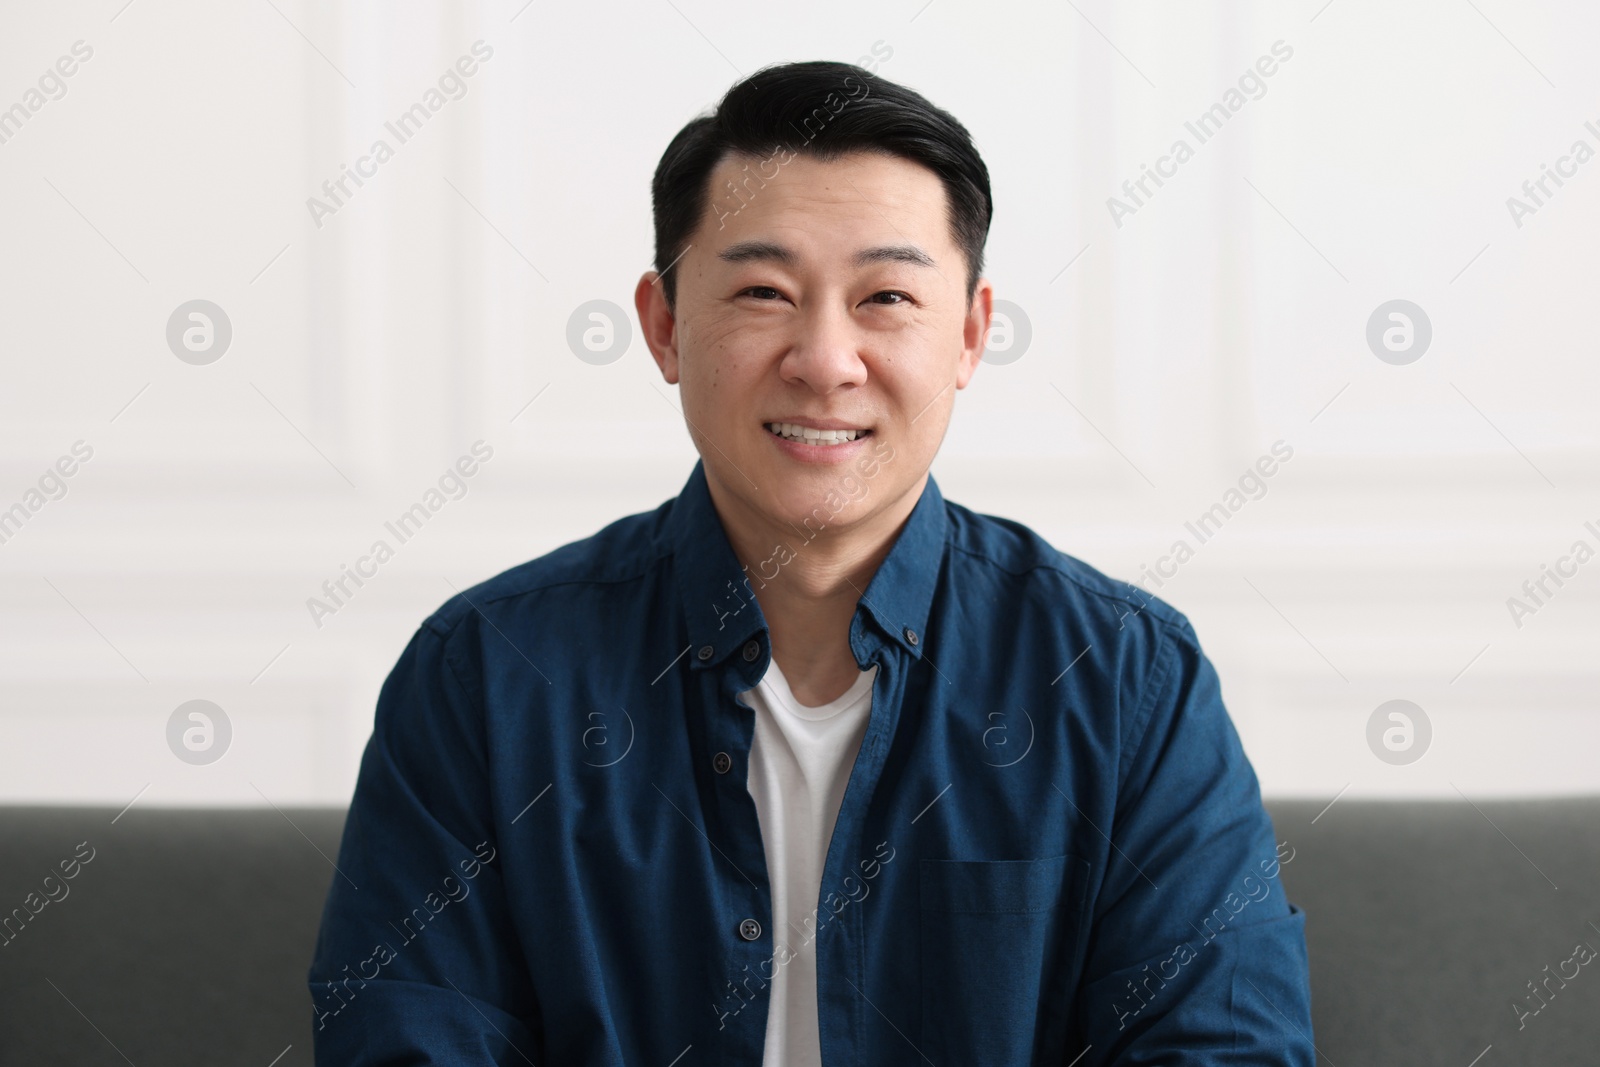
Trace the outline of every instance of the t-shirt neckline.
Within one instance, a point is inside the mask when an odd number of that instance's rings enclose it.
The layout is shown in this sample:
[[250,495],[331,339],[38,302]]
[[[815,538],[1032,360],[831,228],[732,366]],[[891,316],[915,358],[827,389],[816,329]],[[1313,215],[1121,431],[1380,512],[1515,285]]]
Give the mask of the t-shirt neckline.
[[824,721],[852,709],[869,696],[877,668],[876,664],[861,672],[858,677],[842,695],[826,704],[817,706],[803,705],[797,700],[775,657],[769,660],[767,671],[759,683],[770,686],[777,696],[779,704],[783,709],[798,718],[814,722]]

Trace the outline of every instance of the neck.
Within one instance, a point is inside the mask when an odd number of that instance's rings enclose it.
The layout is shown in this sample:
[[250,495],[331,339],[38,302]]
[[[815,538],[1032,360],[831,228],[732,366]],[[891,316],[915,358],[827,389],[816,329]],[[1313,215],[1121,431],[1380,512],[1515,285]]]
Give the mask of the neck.
[[733,494],[725,491],[707,469],[707,482],[712,500],[732,548],[746,573],[769,629],[774,656],[800,703],[816,706],[838,697],[851,685],[860,670],[848,643],[849,627],[859,601],[922,495],[927,474],[900,498],[848,524],[835,524],[813,533],[746,506]]

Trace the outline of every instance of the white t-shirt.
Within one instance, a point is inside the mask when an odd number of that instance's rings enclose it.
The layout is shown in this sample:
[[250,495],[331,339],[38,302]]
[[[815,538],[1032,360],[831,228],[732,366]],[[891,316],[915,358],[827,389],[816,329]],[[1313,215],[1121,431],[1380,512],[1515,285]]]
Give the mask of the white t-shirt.
[[739,695],[756,712],[747,786],[757,808],[772,889],[774,958],[763,1067],[820,1067],[815,938],[820,917],[819,902],[823,866],[843,795],[868,723],[876,664],[863,673],[840,698],[817,708],[798,704],[774,657],[758,686]]

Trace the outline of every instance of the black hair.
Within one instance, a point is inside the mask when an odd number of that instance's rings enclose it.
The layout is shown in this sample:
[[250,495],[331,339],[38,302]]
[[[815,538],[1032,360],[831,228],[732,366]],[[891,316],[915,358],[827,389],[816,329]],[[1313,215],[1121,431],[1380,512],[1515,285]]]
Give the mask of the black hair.
[[[957,119],[912,90],[877,76],[857,65],[830,61],[805,61],[765,67],[731,87],[711,113],[695,117],[674,137],[659,161],[652,183],[656,270],[660,272],[668,307],[675,305],[675,263],[712,204],[709,175],[728,153],[765,158],[763,165],[779,164],[799,154],[827,162],[854,151],[880,152],[916,162],[933,171],[945,186],[952,237],[967,261],[967,302],[974,294],[992,216],[989,174],[966,129]],[[741,186],[732,185],[723,199],[731,209],[742,205],[741,190],[760,188],[774,173],[759,176],[748,168]]]

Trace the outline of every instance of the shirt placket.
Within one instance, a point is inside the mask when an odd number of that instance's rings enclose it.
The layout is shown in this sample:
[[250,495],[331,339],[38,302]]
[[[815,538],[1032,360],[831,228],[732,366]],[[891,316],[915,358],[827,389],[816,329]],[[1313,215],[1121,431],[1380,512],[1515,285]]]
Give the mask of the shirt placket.
[[826,902],[831,891],[848,901],[816,937],[820,1057],[824,1067],[865,1062],[863,1044],[868,983],[862,904],[850,902],[844,879],[853,876],[860,882],[859,861],[873,852],[865,841],[874,795],[881,777],[900,714],[904,685],[905,661],[870,631],[862,632],[858,624],[851,645],[859,663],[877,667],[867,728],[847,784],[826,857],[818,906],[820,916],[831,911]]
[[773,970],[772,898],[757,809],[748,791],[748,766],[754,731],[754,711],[737,700],[738,693],[754,687],[766,665],[764,643],[759,635],[750,637],[717,663],[719,648],[705,644],[696,654],[707,668],[700,673],[699,693],[708,713],[702,717],[710,772],[706,779],[710,795],[704,824],[719,877],[718,892],[712,893],[716,944],[709,947],[718,967],[713,1006],[718,1020],[719,1064],[759,1067],[762,1061]]

